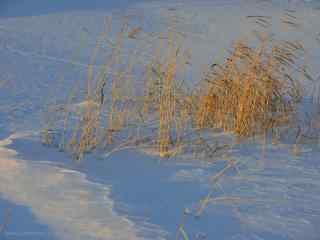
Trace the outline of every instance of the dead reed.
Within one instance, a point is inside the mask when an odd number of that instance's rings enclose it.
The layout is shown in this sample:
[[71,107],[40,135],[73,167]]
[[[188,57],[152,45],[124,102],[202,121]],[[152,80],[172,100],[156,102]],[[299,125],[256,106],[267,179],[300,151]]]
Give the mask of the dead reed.
[[[186,87],[179,71],[190,63],[190,56],[187,60],[177,33],[171,30],[167,33],[161,33],[153,43],[151,52],[143,48],[138,51],[126,51],[127,43],[138,43],[143,31],[142,27],[130,26],[129,19],[125,19],[119,31],[114,34],[114,39],[110,39],[112,29],[110,20],[98,41],[89,65],[85,94],[81,96],[79,86],[75,86],[64,109],[63,120],[62,149],[72,153],[77,159],[81,159],[85,154],[98,148],[112,153],[119,146],[127,146],[126,142],[135,145],[143,142],[153,148],[162,157],[170,157],[180,153],[191,142],[187,138],[197,131],[204,129],[221,129],[232,133],[240,137],[249,137],[263,134],[287,125],[292,121],[303,92],[297,77],[304,74],[304,69],[299,60],[304,51],[303,47],[299,42],[293,41],[276,40],[264,32],[256,32],[256,37],[251,41],[236,41],[224,62],[211,65],[208,72],[199,84],[190,89]],[[104,62],[95,75],[93,68],[102,41],[109,43],[109,50]],[[53,142],[48,137],[45,142]]]
[[291,113],[293,113],[302,95],[302,89],[299,84],[294,75],[297,60],[303,48],[299,43],[293,42],[276,41],[264,36],[257,45],[252,47],[248,44],[240,41],[236,42],[229,56],[222,65],[212,65],[210,71],[203,80],[201,93],[198,97],[198,109],[194,120],[197,128],[221,128],[227,131],[233,132],[239,136],[250,136],[262,133],[276,127],[289,122]]

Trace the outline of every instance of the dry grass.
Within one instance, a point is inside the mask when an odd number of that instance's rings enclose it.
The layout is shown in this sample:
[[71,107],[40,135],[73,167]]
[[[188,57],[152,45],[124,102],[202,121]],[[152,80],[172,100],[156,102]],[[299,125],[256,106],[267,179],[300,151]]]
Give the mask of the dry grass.
[[268,130],[289,122],[290,116],[293,112],[302,95],[302,90],[297,80],[294,80],[294,70],[296,66],[296,60],[303,49],[300,44],[292,42],[276,42],[271,39],[265,37],[260,39],[258,45],[254,47],[250,47],[247,43],[239,42],[236,43],[230,55],[222,65],[214,65],[204,80],[201,92],[206,94],[199,95],[198,106],[198,111],[195,116],[195,123],[198,128],[221,128],[227,131],[231,131],[240,136],[250,136],[263,133]]
[[159,114],[159,134],[158,138],[159,146],[159,152],[160,156],[164,157],[170,155],[170,147],[173,143],[172,134],[171,132],[174,126],[174,123],[176,111],[176,88],[175,83],[177,68],[177,56],[174,50],[172,39],[170,35],[169,44],[169,55],[165,62],[167,63],[166,69],[163,69],[160,64],[159,71],[159,81],[160,83],[158,92],[159,96],[159,104],[158,108]]
[[[266,33],[256,33],[256,38],[251,42],[237,41],[223,63],[211,65],[208,74],[192,89],[188,89],[179,74],[191,61],[184,50],[176,32],[162,33],[154,40],[152,53],[144,49],[125,53],[127,41],[139,42],[139,36],[144,34],[142,28],[130,25],[130,20],[126,18],[113,40],[108,37],[112,31],[110,18],[94,49],[88,71],[85,95],[81,97],[80,83],[71,93],[62,118],[63,126],[61,148],[73,154],[77,159],[81,159],[85,154],[99,148],[105,151],[112,152],[119,146],[137,145],[141,143],[155,149],[161,157],[170,157],[181,153],[187,145],[194,144],[187,137],[202,129],[222,129],[241,137],[248,137],[267,134],[271,130],[277,134],[280,126],[287,126],[294,118],[297,106],[303,94],[302,89],[296,77],[304,74],[304,69],[298,61],[305,51],[300,43],[273,39]],[[109,44],[109,52],[96,75],[93,70],[102,40]],[[71,111],[77,100],[81,105],[81,111]],[[53,140],[48,133],[44,138],[45,142],[51,144]]]
[[[131,80],[129,76],[132,69],[132,63],[128,63],[127,66],[123,65],[122,56],[121,52],[128,29],[128,21],[125,21],[121,29],[116,35],[114,42],[107,38],[112,32],[112,27],[111,19],[107,19],[106,28],[102,33],[95,46],[88,69],[86,84],[85,95],[81,96],[80,86],[76,86],[70,95],[67,106],[70,106],[64,108],[63,133],[61,148],[71,153],[77,159],[81,159],[85,153],[90,152],[99,147],[113,144],[113,140],[114,134],[120,131],[126,123],[128,111],[123,105],[130,97],[127,90]],[[109,42],[110,52],[101,66],[97,74],[94,74],[94,68],[99,50],[103,41]],[[106,118],[106,111],[108,115]]]

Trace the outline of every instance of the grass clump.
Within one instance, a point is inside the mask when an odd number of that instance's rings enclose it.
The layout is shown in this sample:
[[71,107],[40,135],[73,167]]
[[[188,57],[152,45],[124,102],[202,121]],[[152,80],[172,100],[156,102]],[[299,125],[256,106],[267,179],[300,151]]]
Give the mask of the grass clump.
[[222,65],[212,65],[210,70],[202,84],[201,93],[206,93],[198,95],[198,110],[195,117],[196,126],[199,128],[221,128],[227,131],[231,131],[240,136],[251,136],[263,133],[268,130],[289,122],[291,113],[293,113],[302,95],[302,89],[296,79],[294,81],[296,62],[303,49],[299,43],[291,42],[278,42],[266,37],[262,37],[254,47],[250,47],[248,43],[239,41],[235,43],[234,47],[229,56]]
[[[180,153],[190,145],[196,145],[193,140],[199,130],[206,129],[220,129],[231,132],[240,137],[249,137],[267,133],[271,130],[285,126],[292,122],[303,93],[297,76],[302,76],[305,70],[300,61],[304,51],[303,46],[298,42],[292,41],[276,40],[266,33],[256,32],[256,38],[251,41],[236,41],[224,62],[212,65],[204,78],[192,88],[187,87],[181,73],[191,60],[186,61],[184,52],[177,33],[171,31],[167,34],[162,33],[151,41],[151,50],[143,46],[141,50],[128,51],[127,47],[144,40],[136,38],[144,33],[139,27],[139,35],[132,37],[132,33],[138,27],[130,27],[129,21],[125,21],[119,32],[114,33],[114,40],[105,40],[109,45],[108,53],[103,64],[98,66],[98,71],[94,71],[95,60],[102,40],[107,38],[111,30],[110,23],[97,43],[91,62],[88,66],[88,77],[82,91],[78,85],[71,93],[62,118],[63,126],[61,145],[63,150],[70,152],[78,159],[98,148],[112,153],[117,149],[144,144],[156,151],[160,157],[169,157]],[[76,105],[82,111],[72,111]],[[85,94],[75,93],[76,91],[85,92]],[[53,142],[48,138],[45,142]]]

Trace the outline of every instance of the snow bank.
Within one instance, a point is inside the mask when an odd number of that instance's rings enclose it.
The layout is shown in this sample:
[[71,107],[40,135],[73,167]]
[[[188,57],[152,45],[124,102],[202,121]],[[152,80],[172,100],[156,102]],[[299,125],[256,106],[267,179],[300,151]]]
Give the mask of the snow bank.
[[[5,199],[14,203],[20,205],[30,208],[35,217],[42,223],[46,223],[60,239],[89,240],[99,239],[116,240],[142,240],[144,234],[142,230],[124,216],[118,215],[114,210],[114,202],[110,196],[111,186],[106,186],[88,181],[85,175],[78,172],[64,169],[45,162],[36,162],[19,160],[15,159],[16,152],[6,147],[15,139],[15,135],[5,139],[0,142],[0,196]],[[162,239],[162,234],[160,231],[155,239]]]

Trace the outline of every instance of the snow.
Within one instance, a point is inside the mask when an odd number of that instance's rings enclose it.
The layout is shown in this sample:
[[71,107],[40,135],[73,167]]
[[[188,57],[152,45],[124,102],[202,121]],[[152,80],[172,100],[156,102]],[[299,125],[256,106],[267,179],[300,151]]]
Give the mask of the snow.
[[[139,232],[139,226],[136,226],[124,216],[118,215],[114,210],[114,202],[110,196],[111,186],[90,182],[85,175],[79,172],[66,169],[59,167],[44,161],[39,161],[35,162],[16,159],[17,152],[6,147],[18,136],[10,136],[0,142],[0,182],[1,197],[6,200],[12,202],[17,205],[22,205],[31,209],[35,218],[42,223],[47,224],[59,239],[131,239],[133,240],[144,239]],[[158,237],[152,239],[162,239],[162,232],[158,232]],[[11,219],[14,221],[19,219]]]
[[[69,156],[55,149],[42,146],[39,137],[39,132],[43,119],[43,111],[49,103],[55,102],[58,106],[65,98],[67,93],[79,80],[87,78],[86,71],[99,34],[103,31],[107,15],[112,15],[115,27],[126,14],[143,14],[146,24],[138,20],[145,31],[160,31],[167,28],[175,18],[176,29],[186,34],[184,46],[191,49],[191,77],[187,80],[198,79],[208,63],[218,61],[224,57],[227,49],[237,37],[246,38],[256,25],[248,22],[246,15],[267,15],[273,17],[273,30],[279,37],[302,40],[307,47],[307,59],[311,74],[319,77],[320,57],[318,37],[320,25],[319,1],[281,1],[270,3],[234,0],[222,1],[196,0],[153,1],[55,0],[2,0],[0,4],[0,80],[6,80],[7,84],[0,89],[0,211],[0,216],[8,209],[13,209],[13,214],[5,231],[0,233],[0,239],[66,239],[70,240],[105,239],[111,240],[142,239],[173,239],[181,219],[184,208],[194,209],[197,204],[210,190],[209,179],[223,167],[223,155],[217,165],[196,160],[200,156],[186,155],[179,158],[162,161],[145,151],[127,150],[117,152],[104,161],[93,155],[80,164],[73,163]],[[220,202],[212,204],[200,219],[190,217],[185,228],[192,238],[201,237],[238,240],[243,239],[285,240],[294,239],[318,240],[319,236],[320,212],[320,156],[318,142],[302,145],[301,156],[292,156],[289,144],[273,145],[268,143],[263,150],[258,144],[247,142],[235,148],[233,155],[240,163],[241,178],[232,173],[224,179],[217,191],[217,197],[227,195],[248,200],[240,203],[226,203]],[[286,7],[296,10],[296,16],[303,24],[302,30],[294,34],[278,21]],[[69,107],[78,112],[94,102],[80,102]],[[108,50],[101,48],[94,69],[98,68]],[[305,87],[311,90],[320,83],[305,82]]]

